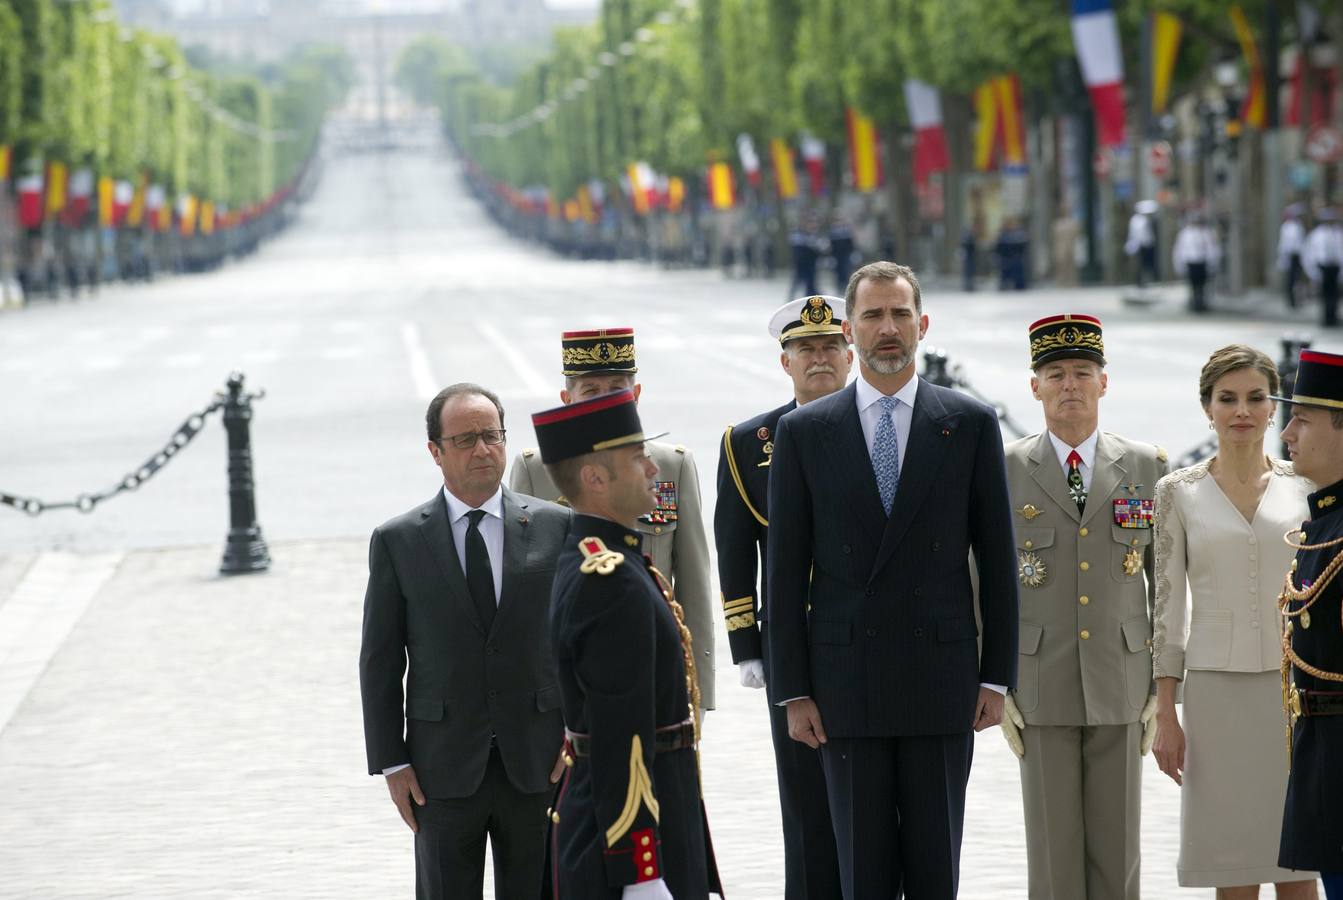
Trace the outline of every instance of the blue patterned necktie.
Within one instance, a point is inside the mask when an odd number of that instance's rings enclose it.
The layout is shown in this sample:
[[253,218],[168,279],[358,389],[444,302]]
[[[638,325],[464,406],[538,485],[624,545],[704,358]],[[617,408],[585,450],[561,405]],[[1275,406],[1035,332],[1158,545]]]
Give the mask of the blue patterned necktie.
[[883,508],[888,516],[891,512],[899,481],[899,449],[898,438],[893,419],[893,414],[898,402],[894,397],[883,396],[878,401],[882,411],[875,433],[872,454],[872,462]]

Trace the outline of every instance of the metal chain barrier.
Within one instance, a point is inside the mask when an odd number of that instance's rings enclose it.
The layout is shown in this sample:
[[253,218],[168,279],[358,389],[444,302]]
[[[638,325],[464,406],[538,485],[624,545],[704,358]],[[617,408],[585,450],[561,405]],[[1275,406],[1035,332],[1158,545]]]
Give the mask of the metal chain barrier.
[[[186,418],[169,438],[161,450],[152,455],[141,465],[127,474],[118,482],[105,490],[81,494],[73,500],[54,502],[0,492],[0,503],[35,516],[50,510],[75,509],[86,514],[92,512],[98,504],[124,492],[136,490],[155,475],[197,436],[203,428],[208,417],[225,406],[229,399],[229,395],[220,390],[209,405]],[[259,399],[265,392],[250,395],[252,399]]]

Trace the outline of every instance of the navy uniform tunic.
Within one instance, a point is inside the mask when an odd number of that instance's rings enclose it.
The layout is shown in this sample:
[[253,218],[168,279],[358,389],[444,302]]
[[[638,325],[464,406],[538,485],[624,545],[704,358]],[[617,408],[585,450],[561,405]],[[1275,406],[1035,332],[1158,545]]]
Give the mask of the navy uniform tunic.
[[548,846],[546,897],[558,900],[619,900],[624,886],[662,878],[677,899],[702,900],[719,887],[703,810],[696,752],[692,747],[656,753],[657,731],[687,722],[692,716],[679,624],[641,549],[641,534],[605,519],[576,514],[555,570],[551,602],[551,635],[557,661],[565,725],[569,732],[587,736],[588,754],[572,753],[573,763],[558,789]]
[[[1292,762],[1286,799],[1279,864],[1285,868],[1343,873],[1343,715],[1299,717],[1292,733]],[[1308,609],[1309,627],[1305,627],[1304,616],[1291,616],[1291,648],[1303,662],[1328,673],[1343,673],[1343,571],[1322,588],[1321,595]],[[1315,545],[1343,539],[1343,481],[1311,494],[1308,499],[1311,518],[1303,524],[1304,539],[1294,534],[1294,542]],[[1318,550],[1298,550],[1292,582],[1297,589],[1317,583],[1327,566],[1343,551],[1343,542]],[[1343,693],[1343,681],[1317,678],[1293,665],[1291,682],[1297,690]],[[1300,610],[1307,601],[1288,601],[1288,614]]]

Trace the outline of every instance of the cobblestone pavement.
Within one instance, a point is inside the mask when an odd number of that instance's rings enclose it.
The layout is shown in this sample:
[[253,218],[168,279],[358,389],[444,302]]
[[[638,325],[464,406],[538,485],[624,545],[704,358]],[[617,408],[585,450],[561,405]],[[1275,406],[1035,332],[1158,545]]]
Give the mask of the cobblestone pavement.
[[[362,539],[282,543],[271,547],[276,566],[268,575],[217,577],[218,546],[131,552],[116,566],[7,723],[0,720],[0,898],[375,898],[412,896],[412,845],[379,780],[365,776],[356,669],[366,548]],[[731,668],[719,671],[721,708],[708,715],[703,754],[708,809],[728,894],[734,900],[782,897],[781,840],[763,695],[739,687]],[[969,900],[1025,896],[1024,846],[1017,765],[996,730],[979,735],[969,791],[961,895]],[[1175,887],[1179,793],[1147,760],[1144,786],[1143,897],[1162,898],[1210,895]],[[50,555],[0,558],[0,615],[24,586],[24,577],[4,577],[15,568],[35,572]],[[0,655],[0,685],[10,663]]]

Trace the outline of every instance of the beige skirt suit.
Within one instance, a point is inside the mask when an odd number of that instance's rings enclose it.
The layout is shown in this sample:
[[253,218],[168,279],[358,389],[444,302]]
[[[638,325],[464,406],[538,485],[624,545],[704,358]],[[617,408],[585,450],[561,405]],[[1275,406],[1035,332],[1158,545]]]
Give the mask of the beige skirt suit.
[[1281,814],[1288,774],[1279,670],[1281,654],[1276,598],[1294,554],[1282,537],[1306,518],[1310,482],[1294,474],[1290,463],[1273,460],[1270,481],[1252,520],[1247,522],[1210,474],[1208,461],[1170,473],[1158,483],[1155,499],[1156,587],[1153,641],[1154,677],[1173,677],[1183,681],[1183,720],[1186,742],[1178,880],[1183,887],[1220,887],[1311,879],[1313,875],[1277,867]]

